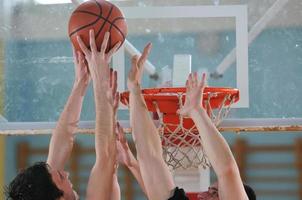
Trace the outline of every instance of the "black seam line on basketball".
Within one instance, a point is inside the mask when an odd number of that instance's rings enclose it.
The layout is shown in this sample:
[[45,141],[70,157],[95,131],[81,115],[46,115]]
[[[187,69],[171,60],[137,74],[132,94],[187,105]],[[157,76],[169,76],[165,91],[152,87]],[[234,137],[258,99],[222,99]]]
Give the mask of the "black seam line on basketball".
[[109,22],[110,23],[108,19],[110,16],[112,12],[114,6],[112,4],[109,12],[106,18],[105,20],[104,18],[104,22],[102,26],[102,28],[101,26],[97,33],[95,39],[96,41],[99,35],[106,23],[107,22]]
[[78,10],[78,11],[73,12],[76,13],[83,13],[94,16],[99,17],[101,16],[92,12],[82,10]]
[[[104,16],[98,15],[97,14],[87,11],[80,10],[73,12],[76,13],[83,13],[93,16],[98,17],[104,20],[109,23],[113,23],[111,21],[107,20],[105,19],[107,18],[102,17]],[[126,19],[123,17],[119,17],[117,18]]]
[[[111,14],[113,9],[113,5],[112,4],[109,12],[106,18],[104,18],[101,16],[99,17],[103,18],[104,21],[103,24],[98,31],[96,35],[96,41],[101,31],[104,27],[107,22],[109,23],[111,22],[107,19],[109,18]],[[101,4],[100,7],[102,7]]]
[[[79,10],[74,12],[75,13],[83,13],[91,15],[100,18],[98,19],[102,19],[106,22],[107,22],[113,26],[121,33],[124,38],[125,38],[124,34],[122,32],[114,23],[116,21],[122,19],[126,19],[123,17],[119,17],[113,20],[112,22],[103,17],[96,14],[88,11]],[[71,36],[75,33],[73,32],[77,32],[78,30],[74,31],[69,35]],[[83,27],[78,28],[81,30],[82,30],[81,28]],[[86,28],[85,26],[84,28]]]
[[93,25],[98,22],[101,18],[97,18],[95,21],[89,24],[83,26],[77,29],[71,33],[69,34],[69,38],[70,37],[77,32],[88,27]]
[[102,15],[102,6],[99,4],[100,3],[95,0],[95,2],[99,8],[100,10],[99,16],[100,15]]
[[124,17],[119,17],[115,19],[110,23],[111,25],[109,29],[109,33],[111,31],[112,27],[114,27],[119,31],[123,38],[123,41],[125,39],[125,35],[123,33],[119,28],[119,27],[114,24],[115,22],[119,20],[124,19]]

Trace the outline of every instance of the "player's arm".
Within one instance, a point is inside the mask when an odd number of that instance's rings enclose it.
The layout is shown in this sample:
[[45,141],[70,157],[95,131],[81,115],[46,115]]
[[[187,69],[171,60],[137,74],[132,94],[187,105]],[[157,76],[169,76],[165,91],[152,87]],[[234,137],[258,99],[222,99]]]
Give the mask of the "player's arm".
[[120,186],[118,182],[118,170],[116,167],[116,170],[113,176],[113,179],[112,192],[110,200],[120,200],[121,198]]
[[130,93],[130,122],[133,130],[132,134],[134,139],[137,151],[137,157],[140,170],[148,197],[150,199],[165,200],[170,197],[174,188],[175,188],[172,176],[162,157],[162,146],[158,131],[155,126],[153,121],[148,111],[143,97],[141,91],[140,84],[143,71],[143,67],[151,48],[151,44],[147,44],[141,57],[135,56],[132,59],[132,66],[129,73],[127,82]]
[[[116,164],[115,172],[113,176],[112,194],[110,200],[119,200],[121,199],[121,195],[120,186],[118,182],[118,164],[119,162],[117,158],[119,157],[118,144],[118,136],[116,132],[116,139],[117,153],[116,160],[117,166]],[[116,98],[116,103],[113,109],[114,111],[114,122],[116,126],[115,127],[115,131],[119,130],[118,129],[117,127],[119,124],[117,122],[117,112],[118,110],[119,94]]]
[[114,128],[114,104],[117,104],[116,100],[117,92],[116,94],[117,84],[117,76],[116,72],[111,75],[108,64],[110,61],[113,54],[117,49],[120,44],[119,43],[107,53],[105,53],[110,34],[107,32],[104,37],[100,52],[97,49],[95,42],[95,37],[92,29],[90,32],[90,50],[85,46],[82,40],[78,36],[78,41],[81,48],[85,55],[93,82],[93,86],[95,103],[96,120],[95,131],[95,141],[96,161],[92,169],[89,179],[87,189],[87,199],[90,200],[110,199],[111,195],[116,162],[116,138]]
[[[128,144],[126,137],[125,139],[125,134],[122,127],[117,122],[117,145],[116,143],[117,149],[117,162],[127,167],[131,172],[139,184],[143,192],[144,192],[146,196],[147,198],[147,195],[141,175],[138,163],[131,151]],[[119,200],[121,199],[120,194],[120,187],[118,181],[117,173],[118,171],[118,167],[117,167],[114,175],[113,182],[112,193],[111,200]]]
[[121,164],[122,164],[128,168],[131,172],[139,184],[142,190],[145,194],[147,197],[147,193],[144,184],[141,174],[138,162],[134,156],[130,149],[122,127],[121,127],[119,123],[117,123],[117,148],[118,152],[117,159],[120,165]]
[[83,56],[80,52],[76,52],[73,48],[75,71],[75,79],[73,87],[70,95],[62,113],[61,114],[51,138],[50,143],[48,157],[47,162],[51,167],[59,170],[63,170],[65,164],[69,157],[72,150],[74,139],[74,134],[77,128],[80,116],[83,101],[86,90],[89,83],[90,79],[87,67],[84,62],[85,60]]
[[243,185],[236,162],[229,147],[227,143],[215,126],[207,114],[206,110],[200,107],[202,100],[202,95],[206,80],[205,74],[203,74],[201,82],[198,80],[197,73],[192,73],[194,74],[190,74],[186,84],[186,100],[185,104],[179,111],[179,113],[185,116],[188,116],[192,118],[199,132],[205,152],[208,157],[213,168],[218,178],[219,198],[223,200],[243,200],[248,199],[244,189]]

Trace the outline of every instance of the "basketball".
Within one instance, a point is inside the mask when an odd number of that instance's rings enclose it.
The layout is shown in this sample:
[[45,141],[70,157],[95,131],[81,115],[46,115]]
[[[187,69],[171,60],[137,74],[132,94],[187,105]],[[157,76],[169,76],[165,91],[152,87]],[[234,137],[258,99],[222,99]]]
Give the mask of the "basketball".
[[102,0],[90,0],[81,4],[75,9],[71,15],[69,22],[68,29],[69,36],[76,50],[81,51],[80,47],[77,41],[77,36],[80,36],[83,41],[88,48],[89,46],[89,30],[93,29],[95,34],[95,39],[98,50],[100,50],[103,39],[106,32],[110,32],[110,36],[106,52],[108,52],[113,46],[119,42],[123,43],[127,35],[127,26],[125,18],[123,14],[119,8],[113,4],[109,2]]

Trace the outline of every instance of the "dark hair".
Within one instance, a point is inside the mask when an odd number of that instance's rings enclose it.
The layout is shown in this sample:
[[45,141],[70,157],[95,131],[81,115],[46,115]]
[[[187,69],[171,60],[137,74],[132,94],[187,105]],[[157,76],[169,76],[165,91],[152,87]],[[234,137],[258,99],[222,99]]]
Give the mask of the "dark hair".
[[44,162],[39,162],[28,168],[20,172],[9,185],[6,189],[6,199],[9,200],[56,200],[63,196],[63,191],[59,190],[53,181],[51,175],[48,170],[49,166]]
[[256,200],[256,195],[253,189],[248,185],[244,184],[244,188],[247,195],[249,199],[250,200]]

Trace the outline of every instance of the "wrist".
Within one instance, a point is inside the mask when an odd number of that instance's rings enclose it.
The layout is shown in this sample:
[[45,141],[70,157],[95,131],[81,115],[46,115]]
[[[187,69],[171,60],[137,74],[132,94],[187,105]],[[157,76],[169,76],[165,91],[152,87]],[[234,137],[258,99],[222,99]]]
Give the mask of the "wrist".
[[128,166],[126,167],[135,169],[139,168],[139,165],[137,161],[134,157],[133,155],[131,157],[130,155],[130,160],[129,164],[126,165]]
[[189,114],[192,119],[196,118],[198,116],[203,115],[207,115],[207,113],[205,109],[200,107],[196,108],[193,108],[190,112],[190,114]]
[[80,95],[84,95],[84,94],[86,91],[88,87],[88,84],[83,82],[74,82],[72,89],[72,92],[79,93]]
[[96,101],[95,108],[96,116],[103,116],[105,113],[107,117],[113,120],[115,119],[115,117],[114,112],[112,107],[108,102],[108,104],[103,102],[97,103]]
[[89,84],[90,80],[88,75],[83,75],[82,77],[78,77],[76,76],[74,80],[74,87],[80,87],[87,86]]
[[107,91],[109,87],[109,86],[108,82],[104,81],[93,81],[93,86],[94,92],[102,93],[103,91]]
[[133,84],[131,88],[130,86],[129,89],[130,94],[135,94],[133,95],[138,94],[140,95],[142,92],[141,93],[141,88],[140,84]]

